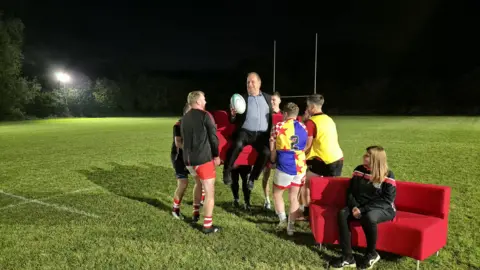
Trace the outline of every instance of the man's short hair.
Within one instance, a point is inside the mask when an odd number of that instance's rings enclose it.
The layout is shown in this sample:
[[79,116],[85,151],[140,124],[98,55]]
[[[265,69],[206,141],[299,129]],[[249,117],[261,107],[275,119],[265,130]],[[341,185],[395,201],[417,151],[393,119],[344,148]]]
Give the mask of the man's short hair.
[[251,75],[255,75],[259,81],[260,83],[261,81],[261,79],[258,73],[256,72],[250,72],[247,74],[247,78]]
[[200,97],[201,96],[205,94],[201,91],[196,90],[198,91],[193,91],[188,94],[187,100],[187,104],[192,105],[194,105]]
[[288,115],[286,116],[293,117],[297,117],[299,113],[299,108],[295,103],[291,102],[288,102],[284,107],[284,112]]
[[276,92],[273,92],[272,96],[278,96],[276,97],[281,98],[281,96],[279,92],[278,91],[274,91]]
[[313,94],[315,95],[309,95],[311,96],[307,97],[307,104],[312,104],[316,106],[317,107],[322,107],[324,103],[324,97],[322,95],[318,94]]

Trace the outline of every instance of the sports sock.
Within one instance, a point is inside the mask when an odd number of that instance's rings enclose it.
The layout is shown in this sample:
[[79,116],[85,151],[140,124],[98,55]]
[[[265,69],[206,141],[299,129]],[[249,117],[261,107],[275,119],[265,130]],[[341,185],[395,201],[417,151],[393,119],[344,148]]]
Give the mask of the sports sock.
[[305,205],[304,207],[304,205],[300,205],[299,208],[303,213],[304,210]]
[[181,200],[174,199],[173,201],[173,205],[172,212],[174,212],[178,213],[180,210],[180,208]]
[[204,219],[204,225],[203,225],[205,229],[207,229],[211,228],[213,224],[213,220],[212,216],[209,217],[205,216]]
[[200,214],[199,212],[200,206],[199,204],[193,204],[193,216],[199,216]]
[[286,220],[287,216],[286,218],[286,213],[284,212],[280,213],[278,213],[279,220],[282,221]]
[[270,201],[268,197],[265,199],[265,203],[267,204],[270,204]]
[[205,193],[204,189],[202,189],[202,193],[201,200],[203,202],[205,198]]

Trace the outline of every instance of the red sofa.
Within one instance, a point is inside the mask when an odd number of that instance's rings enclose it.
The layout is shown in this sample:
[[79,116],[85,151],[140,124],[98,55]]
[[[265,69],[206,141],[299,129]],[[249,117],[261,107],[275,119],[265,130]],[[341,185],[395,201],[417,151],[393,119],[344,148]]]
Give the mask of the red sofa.
[[[417,259],[417,269],[420,262],[438,251],[447,244],[448,220],[450,201],[450,187],[409,182],[396,181],[397,193],[395,201],[397,212],[395,219],[378,225],[378,231],[377,250],[388,252]],[[338,244],[339,238],[337,222],[337,215],[340,209],[346,206],[346,192],[350,178],[334,177],[313,177],[311,181],[311,187],[310,224],[312,232],[317,243]],[[355,221],[350,223],[352,235],[352,246],[366,247],[366,240],[360,222]]]
[[[213,117],[217,126],[217,136],[219,140],[219,144],[220,156],[221,160],[224,161],[229,147],[231,143],[231,137],[236,128],[236,125],[230,123],[229,119],[229,115],[226,111],[220,110],[215,111],[210,111]],[[235,162],[236,165],[254,165],[256,159],[257,153],[249,144],[243,150]],[[278,115],[274,115],[273,123],[275,124],[283,120],[282,116]]]

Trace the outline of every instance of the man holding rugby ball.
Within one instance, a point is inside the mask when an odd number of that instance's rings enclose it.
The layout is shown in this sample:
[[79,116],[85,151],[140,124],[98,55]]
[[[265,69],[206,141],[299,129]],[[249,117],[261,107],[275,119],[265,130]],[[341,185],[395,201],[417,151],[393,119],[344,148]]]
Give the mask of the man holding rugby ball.
[[247,145],[251,145],[256,150],[258,154],[256,161],[253,167],[248,180],[248,187],[251,191],[254,186],[254,181],[258,179],[270,156],[269,142],[270,134],[272,127],[272,110],[271,95],[261,91],[261,79],[257,73],[252,72],[247,75],[247,94],[244,94],[243,97],[246,103],[246,111],[242,114],[237,114],[234,108],[231,108],[231,122],[237,125],[237,129],[233,135],[233,141],[227,152],[223,173],[224,177],[224,183],[231,186],[232,180],[231,171],[235,162],[243,148]]

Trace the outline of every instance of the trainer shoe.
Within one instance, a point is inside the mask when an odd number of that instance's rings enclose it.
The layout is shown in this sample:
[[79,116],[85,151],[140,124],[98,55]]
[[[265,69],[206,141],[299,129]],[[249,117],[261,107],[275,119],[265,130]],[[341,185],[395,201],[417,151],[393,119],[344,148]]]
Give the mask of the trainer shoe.
[[345,258],[343,255],[342,257],[335,260],[331,262],[330,267],[329,269],[336,270],[340,270],[346,268],[356,268],[356,264],[355,260],[352,255],[350,258]]
[[179,212],[181,211],[175,212],[177,211],[172,211],[172,216],[177,219],[182,220],[184,220],[184,216]]
[[234,200],[233,203],[234,208],[240,208],[240,204],[238,200]]
[[220,231],[221,231],[221,227],[216,226],[212,226],[209,228],[205,228],[204,226],[203,231],[203,233],[206,234],[216,233]]
[[250,191],[252,191],[254,188],[254,180],[250,179],[249,179],[247,183],[247,186]]
[[364,261],[361,266],[360,269],[372,269],[375,263],[377,263],[380,259],[380,257],[378,253],[376,252],[374,253],[369,253],[364,256]]
[[288,223],[287,219],[283,219],[282,221],[281,219],[276,227],[276,230],[279,231],[281,231],[285,229],[286,227],[287,229]]
[[193,215],[192,218],[192,223],[196,223],[200,220],[200,216],[198,215]]
[[264,209],[267,210],[271,210],[271,206],[270,202],[265,201],[264,205]]
[[225,185],[231,185],[232,183],[231,173],[226,171],[224,171],[223,174],[223,181]]
[[286,231],[287,229],[287,235],[292,236],[293,236],[293,235],[295,231],[295,223],[290,221],[289,220],[288,225]]

